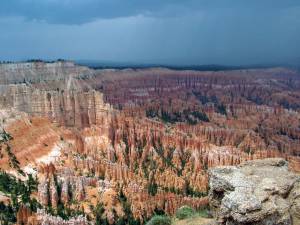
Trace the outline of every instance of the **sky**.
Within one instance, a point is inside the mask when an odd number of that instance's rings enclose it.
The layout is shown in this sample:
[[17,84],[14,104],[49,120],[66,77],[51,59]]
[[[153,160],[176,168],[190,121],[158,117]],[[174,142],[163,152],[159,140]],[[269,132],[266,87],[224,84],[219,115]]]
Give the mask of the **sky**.
[[63,58],[73,60],[95,60],[117,62],[169,64],[178,65],[201,65],[208,64],[241,65],[272,63],[300,63],[300,0],[295,0],[0,0],[0,60],[11,60],[15,61],[35,58],[50,59]]

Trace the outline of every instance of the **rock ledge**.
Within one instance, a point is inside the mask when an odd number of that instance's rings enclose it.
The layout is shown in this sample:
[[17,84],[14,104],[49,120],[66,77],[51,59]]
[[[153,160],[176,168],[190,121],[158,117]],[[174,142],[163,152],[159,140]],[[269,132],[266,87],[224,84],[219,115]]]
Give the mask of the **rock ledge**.
[[244,225],[248,224],[255,225],[287,225],[289,224],[300,225],[300,177],[288,170],[288,164],[285,160],[278,158],[250,161],[246,162],[238,166],[231,166],[214,168],[209,171],[210,180],[209,183],[210,189],[209,196],[212,212],[218,224],[235,225]]

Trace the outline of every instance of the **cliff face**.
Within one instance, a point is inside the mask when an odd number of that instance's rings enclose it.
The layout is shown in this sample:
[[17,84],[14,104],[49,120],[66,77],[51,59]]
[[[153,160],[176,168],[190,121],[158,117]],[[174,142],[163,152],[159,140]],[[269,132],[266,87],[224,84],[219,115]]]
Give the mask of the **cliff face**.
[[105,125],[103,119],[105,117],[107,118],[111,116],[112,112],[112,108],[103,102],[102,94],[93,90],[85,91],[80,91],[64,89],[60,90],[59,89],[51,90],[39,89],[29,85],[22,84],[20,85],[9,85],[4,87],[1,91],[0,104],[7,108],[12,107],[20,111],[26,112],[33,116],[42,117],[46,117],[57,124],[69,127],[80,127],[78,128],[88,127],[93,124],[98,124]]
[[[93,70],[67,62],[55,63],[33,63],[0,65],[0,111],[2,127],[14,137],[10,144],[23,170],[38,176],[39,182],[37,198],[45,210],[51,207],[53,211],[33,213],[33,217],[57,224],[57,215],[72,215],[85,214],[89,220],[99,219],[104,223],[114,224],[123,220],[138,220],[144,223],[153,213],[163,211],[168,214],[173,214],[179,206],[189,205],[197,209],[208,204],[208,170],[221,165],[228,166],[237,165],[249,160],[276,157],[282,157],[289,161],[293,170],[300,171],[299,143],[300,137],[300,92],[300,77],[295,71],[280,68],[270,69],[217,72],[175,71],[163,69],[125,70]],[[1,168],[9,170],[8,160],[4,157],[0,162]]]
[[92,76],[93,72],[87,68],[83,67],[77,66],[70,62],[57,62],[55,63],[34,63],[4,64],[0,65],[0,84],[2,84],[0,88],[0,105],[3,107],[12,107],[17,110],[25,112],[33,116],[47,117],[57,124],[66,126],[79,127],[87,127],[93,124],[102,124],[102,116],[109,117],[110,106],[103,102],[102,94],[87,87],[84,82],[80,82],[81,79]]
[[50,63],[38,62],[18,63],[4,64],[0,64],[0,69],[1,73],[0,80],[0,84],[5,85],[11,84],[28,83],[37,83],[61,81],[65,80],[67,78],[80,78],[90,76],[94,73],[88,68],[75,65],[73,62],[61,61],[62,62],[56,62]]
[[300,220],[299,212],[300,206],[300,177],[293,173],[288,171],[287,162],[281,159],[271,159],[252,161],[244,163],[237,167],[221,167],[210,170],[210,179],[209,183],[210,189],[209,195],[211,208],[213,211],[218,224],[233,224],[237,225],[242,224],[262,224],[278,225],[285,224],[299,224]]
[[[25,167],[23,168],[30,171],[32,166],[35,166],[43,161],[43,157],[47,156],[51,152],[59,147],[61,143],[60,137],[62,133],[61,129],[55,126],[45,117],[32,117],[28,116],[28,114],[11,109],[1,109],[0,111],[1,129],[1,133],[3,129],[11,135],[12,139],[9,144],[13,153],[19,161],[21,167]],[[5,153],[3,148],[2,150],[3,157],[0,158],[0,168],[5,170],[9,170],[9,161],[8,154]]]

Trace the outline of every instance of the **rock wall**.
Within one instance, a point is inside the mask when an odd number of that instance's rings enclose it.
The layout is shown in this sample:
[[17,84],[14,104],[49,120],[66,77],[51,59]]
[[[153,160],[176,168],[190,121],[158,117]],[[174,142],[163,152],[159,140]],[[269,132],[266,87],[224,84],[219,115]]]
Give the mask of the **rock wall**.
[[[4,107],[12,107],[17,110],[25,112],[33,116],[47,117],[52,121],[57,124],[69,127],[77,127],[81,128],[90,126],[96,124],[107,126],[108,125],[104,123],[109,120],[113,109],[107,104],[103,102],[103,98],[101,93],[92,90],[88,91],[72,90],[49,90],[37,89],[27,85],[23,84],[21,85],[9,85],[2,89],[0,99],[0,104]],[[106,121],[103,121],[105,117]]]
[[38,83],[45,82],[58,81],[62,81],[71,77],[76,78],[76,77],[81,78],[92,76],[93,71],[85,67],[76,65],[72,62],[68,61],[58,61],[53,63],[39,62],[13,63],[0,64],[0,85],[16,84],[21,83]]

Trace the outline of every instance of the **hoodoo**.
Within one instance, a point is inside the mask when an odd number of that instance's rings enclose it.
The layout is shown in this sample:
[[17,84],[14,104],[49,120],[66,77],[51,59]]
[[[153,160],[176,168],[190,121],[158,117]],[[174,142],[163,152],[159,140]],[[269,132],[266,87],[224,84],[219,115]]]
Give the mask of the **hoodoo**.
[[[192,208],[195,212],[212,209],[219,224],[288,224],[298,220],[297,177],[287,170],[287,162],[291,171],[300,172],[299,144],[300,108],[299,100],[300,79],[297,71],[284,68],[242,70],[210,72],[155,68],[116,70],[100,70],[92,69],[69,62],[61,61],[52,63],[40,62],[0,65],[0,98],[1,150],[0,197],[4,203],[3,207],[9,214],[10,221],[36,224],[93,224],[96,220],[101,224],[146,224],[154,214],[164,214],[171,217],[183,206]],[[4,185],[7,181],[18,190],[12,189]],[[271,159],[279,156],[286,161]],[[266,161],[249,161],[266,158]],[[16,198],[21,200],[13,203]]]

